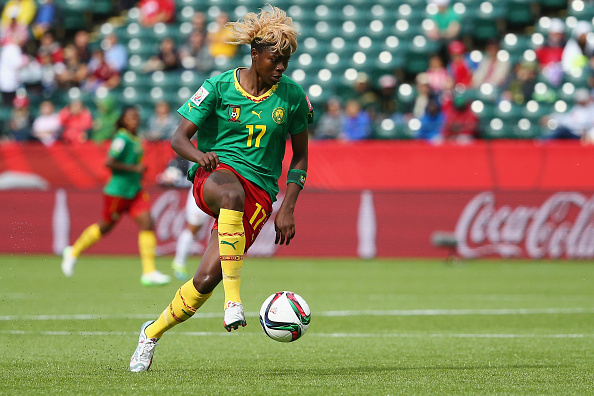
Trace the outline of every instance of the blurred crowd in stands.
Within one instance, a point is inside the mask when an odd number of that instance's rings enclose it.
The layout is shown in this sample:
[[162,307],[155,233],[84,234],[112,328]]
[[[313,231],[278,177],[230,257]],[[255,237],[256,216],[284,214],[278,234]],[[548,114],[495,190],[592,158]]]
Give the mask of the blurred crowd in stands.
[[[354,140],[375,138],[378,125],[388,119],[394,127],[409,126],[412,120],[417,120],[413,138],[434,142],[449,141],[466,142],[482,137],[483,124],[472,105],[476,91],[488,84],[497,94],[496,103],[506,102],[522,106],[532,100],[550,104],[556,101],[554,90],[559,88],[567,76],[589,76],[594,62],[594,35],[591,21],[579,21],[569,33],[566,24],[561,18],[552,18],[542,44],[535,51],[536,59],[524,59],[514,62],[501,54],[501,37],[494,37],[478,46],[461,33],[461,21],[449,0],[430,0],[438,9],[425,31],[427,40],[438,45],[429,58],[427,70],[411,76],[398,70],[376,77],[359,71],[348,92],[332,97],[316,109],[316,120],[311,129],[312,138]],[[9,0],[4,3],[1,16],[0,45],[0,92],[4,109],[10,108],[10,114],[0,133],[0,141],[16,141],[37,140],[48,146],[59,140],[74,144],[88,140],[102,142],[111,139],[120,110],[116,94],[112,94],[121,84],[130,59],[127,46],[122,44],[114,32],[103,36],[97,41],[94,29],[65,32],[60,30],[60,7],[52,0]],[[236,58],[241,55],[237,47],[226,43],[227,33],[223,26],[230,20],[228,14],[223,11],[213,18],[202,12],[196,12],[191,19],[192,28],[182,45],[167,36],[161,40],[158,51],[142,64],[142,73],[194,70],[207,74],[212,72],[216,57]],[[577,89],[566,111],[552,111],[538,119],[550,132],[543,137],[593,140],[594,106],[592,99],[592,78],[587,78],[588,85]],[[139,14],[138,20],[143,27],[172,23],[176,17],[176,2],[171,0],[120,1],[117,11],[123,15],[133,6]],[[155,104],[151,114],[146,115],[141,136],[148,140],[170,139],[179,121],[170,102],[162,101]],[[92,110],[79,99],[71,99],[58,109],[53,96],[73,87],[96,98]],[[399,89],[407,83],[415,94],[410,101],[400,100]],[[553,89],[553,94],[539,96],[535,88],[540,81]],[[44,99],[31,106],[33,97]]]

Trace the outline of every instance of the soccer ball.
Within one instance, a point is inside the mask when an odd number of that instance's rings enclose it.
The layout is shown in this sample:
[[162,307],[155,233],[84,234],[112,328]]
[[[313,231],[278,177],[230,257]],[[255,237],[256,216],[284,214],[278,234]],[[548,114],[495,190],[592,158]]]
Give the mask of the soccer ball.
[[273,294],[265,300],[260,310],[260,322],[265,334],[276,341],[283,342],[290,342],[298,340],[305,333],[309,326],[310,322],[311,312],[309,306],[303,298],[297,294],[289,291],[282,291]]

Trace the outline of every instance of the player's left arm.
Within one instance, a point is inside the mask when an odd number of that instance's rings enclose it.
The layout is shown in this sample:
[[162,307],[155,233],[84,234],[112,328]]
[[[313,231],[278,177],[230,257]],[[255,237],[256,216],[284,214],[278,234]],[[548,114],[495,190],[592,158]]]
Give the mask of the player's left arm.
[[[275,218],[275,226],[276,234],[275,243],[280,245],[284,244],[288,245],[295,235],[295,226],[294,211],[298,197],[302,187],[295,183],[288,183],[286,193],[282,204]],[[307,129],[300,133],[291,135],[291,142],[293,154],[290,166],[290,169],[300,170],[306,172],[308,168],[308,131]]]

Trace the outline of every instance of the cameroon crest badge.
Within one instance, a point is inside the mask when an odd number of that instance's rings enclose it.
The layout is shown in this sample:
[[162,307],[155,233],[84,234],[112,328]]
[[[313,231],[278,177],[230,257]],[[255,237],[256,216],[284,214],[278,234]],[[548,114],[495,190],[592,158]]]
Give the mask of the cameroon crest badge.
[[229,110],[229,117],[228,121],[233,122],[240,122],[239,119],[241,110],[240,106],[236,105],[229,105],[228,112]]
[[272,115],[272,119],[278,124],[282,124],[285,120],[286,116],[286,112],[284,108],[280,107],[278,107],[273,110]]

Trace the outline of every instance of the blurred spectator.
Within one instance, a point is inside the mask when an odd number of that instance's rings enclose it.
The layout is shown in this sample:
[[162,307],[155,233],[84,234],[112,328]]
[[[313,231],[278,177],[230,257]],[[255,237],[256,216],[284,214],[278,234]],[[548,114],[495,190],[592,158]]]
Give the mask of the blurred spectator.
[[2,95],[2,99],[4,104],[12,105],[17,90],[22,84],[20,77],[19,71],[24,64],[23,54],[20,46],[11,39],[7,38],[0,52],[0,91]]
[[73,43],[78,55],[80,62],[87,64],[91,59],[92,54],[89,47],[89,33],[84,30],[80,30],[75,34]]
[[120,74],[109,65],[106,61],[104,51],[100,49],[94,51],[93,58],[89,64],[88,75],[87,79],[82,83],[82,89],[89,92],[95,92],[100,87],[104,87],[108,89],[112,89],[116,87],[120,84]]
[[60,135],[61,127],[60,119],[58,115],[55,111],[54,104],[50,101],[43,101],[39,106],[40,114],[34,121],[32,127],[32,132],[33,136],[46,146],[50,146],[58,140]]
[[339,138],[343,127],[344,117],[340,100],[337,98],[330,98],[326,104],[326,111],[321,116],[317,124],[314,137],[317,139],[335,139]]
[[40,39],[44,33],[53,28],[55,28],[58,23],[59,19],[59,10],[58,6],[54,2],[54,0],[39,0],[39,7],[36,14],[35,19],[32,25],[32,30],[33,34],[36,39]]
[[590,22],[584,21],[579,21],[573,30],[571,38],[567,41],[562,54],[562,68],[565,73],[577,74],[582,71],[588,66],[589,60],[594,54],[594,44],[587,40],[587,36],[592,30],[592,26]]
[[430,0],[430,2],[436,4],[438,8],[438,12],[430,18],[434,22],[434,26],[431,30],[427,31],[428,38],[432,40],[438,40],[445,43],[458,37],[460,30],[460,17],[453,9],[450,5],[450,0]]
[[117,103],[114,97],[109,94],[103,98],[97,97],[95,101],[97,108],[97,116],[93,124],[93,129],[90,134],[90,139],[98,143],[100,143],[111,139],[116,131],[116,123],[120,116],[120,112],[117,107]]
[[205,35],[207,34],[207,18],[205,13],[203,12],[197,11],[193,16],[191,21],[192,27],[192,31],[196,31],[200,32]]
[[170,23],[174,21],[175,17],[175,1],[171,0],[142,0],[137,4],[140,12],[140,23],[145,26],[148,27],[152,26],[159,22],[166,23]]
[[102,43],[102,47],[105,53],[105,59],[108,65],[112,68],[119,73],[121,73],[127,65],[128,61],[128,53],[126,48],[123,44],[119,43],[117,35],[112,33],[105,37]]
[[78,87],[86,79],[88,71],[86,63],[81,62],[77,49],[72,45],[67,45],[64,49],[63,53],[64,55],[64,62],[63,67],[56,67],[56,79],[60,88],[67,89],[73,87]]
[[471,86],[473,74],[472,66],[466,56],[466,47],[460,40],[454,40],[448,46],[448,50],[450,58],[450,62],[448,66],[448,71],[453,80],[455,85],[465,87]]
[[434,94],[429,84],[428,77],[426,73],[419,73],[416,77],[416,84],[417,94],[411,112],[408,117],[408,118],[412,117],[419,118],[423,116],[426,112],[426,108],[432,95]]
[[187,44],[181,47],[179,52],[180,56],[180,61],[184,68],[189,69],[195,69],[201,72],[207,72],[211,70],[213,65],[213,59],[210,55],[206,43],[206,35],[200,31],[193,31],[189,36]]
[[542,73],[548,82],[557,87],[562,82],[563,74],[562,66],[561,64],[564,48],[566,44],[565,35],[565,24],[560,18],[553,18],[547,33],[547,38],[545,44],[535,50],[538,62]]
[[441,139],[441,131],[444,120],[444,116],[439,101],[436,96],[432,95],[428,100],[425,112],[419,119],[421,125],[417,137],[420,139],[438,143]]
[[363,109],[358,101],[353,99],[347,101],[345,108],[345,116],[343,120],[343,125],[341,133],[341,138],[350,141],[361,140],[369,138],[372,133],[372,125],[371,118],[368,113],[368,112]]
[[32,136],[31,125],[32,127],[32,118],[30,112],[29,100],[25,91],[21,90],[15,97],[13,101],[13,107],[9,122],[9,131],[15,141],[24,141],[31,140]]
[[239,47],[236,45],[228,43],[230,36],[228,31],[225,26],[229,21],[228,13],[222,12],[216,17],[214,27],[208,29],[207,40],[210,53],[212,57],[222,56],[227,58],[231,58],[235,56]]
[[513,74],[509,76],[502,95],[502,99],[508,100],[518,104],[523,104],[532,98],[532,97],[536,83],[536,63],[534,62],[524,61],[517,65]]
[[482,60],[479,63],[472,77],[472,86],[476,88],[480,87],[483,84],[489,84],[495,87],[500,87],[504,84],[506,79],[510,72],[511,66],[509,61],[503,61],[498,57],[499,49],[500,49],[498,40],[493,40],[489,41],[486,45]]
[[375,106],[377,106],[378,100],[378,96],[371,86],[370,79],[368,75],[363,72],[359,72],[356,77],[353,87],[353,91],[354,97],[359,103],[359,104],[362,109],[371,111],[373,114],[375,111]]
[[65,143],[72,144],[81,143],[87,140],[87,133],[93,127],[93,122],[91,113],[79,99],[74,99],[69,105],[65,107],[58,113],[62,130],[61,138]]
[[386,74],[380,77],[378,81],[379,89],[377,96],[378,96],[377,113],[375,117],[379,121],[385,118],[389,118],[391,116],[397,111],[396,92],[397,80],[395,76]]
[[27,27],[31,24],[35,16],[37,7],[34,0],[9,0],[4,5],[1,18],[1,23],[2,27],[8,26],[11,22],[14,17],[18,23]]
[[3,24],[0,31],[0,36],[2,40],[2,45],[9,40],[15,43],[22,47],[24,46],[29,38],[29,31],[27,25],[24,24],[18,21],[17,17],[17,13],[14,9],[9,16],[9,23],[5,25]]
[[47,30],[42,36],[40,40],[39,45],[37,52],[37,60],[40,61],[40,56],[43,54],[48,53],[51,55],[52,63],[56,63],[63,62],[63,51],[61,45],[56,41],[52,32]]
[[23,64],[19,71],[20,79],[28,94],[31,95],[39,95],[43,92],[42,83],[42,68],[40,64],[33,56],[24,53],[23,58]]
[[439,55],[432,55],[429,60],[429,67],[426,73],[429,85],[434,92],[438,93],[442,91],[449,77],[447,70],[444,66],[443,61]]
[[453,98],[453,106],[446,112],[442,133],[443,139],[448,140],[452,140],[463,143],[471,140],[476,136],[478,129],[478,119],[474,112],[471,110],[469,101],[466,93],[456,93]]
[[179,120],[171,112],[170,105],[166,102],[160,102],[155,104],[154,113],[149,119],[147,129],[140,135],[147,140],[151,141],[166,140],[164,139],[170,140],[179,124]]
[[156,56],[152,56],[145,64],[143,70],[146,72],[151,72],[159,70],[166,71],[175,70],[181,68],[181,63],[179,55],[176,49],[175,43],[172,38],[164,38],[161,43],[159,52]]
[[546,138],[553,139],[589,139],[589,132],[594,124],[594,108],[589,91],[585,88],[580,88],[575,91],[575,103],[569,111],[565,113],[555,113],[543,118],[540,122],[550,125],[557,125],[553,128],[553,132]]
[[65,66],[62,62],[54,64],[52,56],[49,52],[41,55],[39,60],[41,71],[41,83],[42,91],[46,97],[50,96],[58,87],[57,80],[57,75],[59,71],[65,70]]

